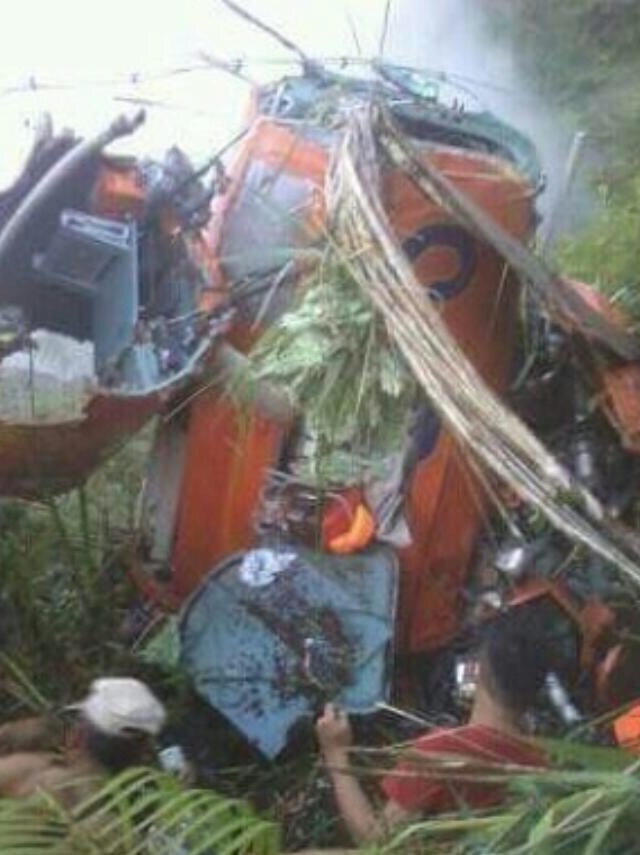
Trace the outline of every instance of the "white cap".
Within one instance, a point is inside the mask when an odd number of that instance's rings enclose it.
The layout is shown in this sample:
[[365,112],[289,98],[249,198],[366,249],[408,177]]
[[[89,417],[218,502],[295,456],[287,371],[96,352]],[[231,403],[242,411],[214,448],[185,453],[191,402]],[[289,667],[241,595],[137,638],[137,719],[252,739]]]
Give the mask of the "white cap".
[[166,719],[166,712],[163,705],[143,682],[132,678],[100,678],[92,682],[89,694],[83,701],[72,707],[77,710],[94,726],[105,734],[121,737],[131,731],[137,731],[155,735],[160,731]]

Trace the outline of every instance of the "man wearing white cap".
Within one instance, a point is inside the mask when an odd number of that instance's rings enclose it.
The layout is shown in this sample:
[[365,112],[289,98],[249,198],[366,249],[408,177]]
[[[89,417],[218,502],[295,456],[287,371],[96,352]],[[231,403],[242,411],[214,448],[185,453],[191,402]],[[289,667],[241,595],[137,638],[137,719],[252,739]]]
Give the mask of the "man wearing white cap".
[[0,796],[26,796],[38,790],[46,790],[53,793],[67,805],[73,804],[86,796],[88,790],[101,782],[105,776],[135,765],[142,765],[149,760],[152,740],[161,730],[167,715],[162,704],[145,684],[133,678],[101,678],[94,681],[86,698],[66,709],[76,714],[70,727],[56,729],[63,737],[58,751],[42,750],[51,747],[53,729],[50,720],[28,720],[28,724],[17,722],[0,727],[0,747],[9,748],[12,753],[0,758]]

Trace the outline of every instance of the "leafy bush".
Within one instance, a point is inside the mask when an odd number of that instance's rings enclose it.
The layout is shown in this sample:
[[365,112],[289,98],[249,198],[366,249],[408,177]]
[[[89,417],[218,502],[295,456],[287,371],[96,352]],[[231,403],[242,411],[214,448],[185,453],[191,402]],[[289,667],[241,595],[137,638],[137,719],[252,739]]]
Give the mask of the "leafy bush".
[[640,325],[640,171],[632,181],[625,194],[614,193],[604,185],[600,188],[601,203],[601,213],[589,227],[574,239],[560,241],[557,250],[559,265],[565,274],[593,284],[622,308]]
[[640,320],[640,147],[640,91],[637,82],[640,71],[640,0],[513,0],[498,2],[490,3],[503,38],[511,40],[524,78],[546,99],[551,111],[560,111],[572,116],[576,125],[586,130],[597,151],[598,166],[594,177],[601,203],[600,213],[584,232],[574,239],[561,242],[558,249],[559,264],[564,273],[594,284],[614,299],[636,319]]

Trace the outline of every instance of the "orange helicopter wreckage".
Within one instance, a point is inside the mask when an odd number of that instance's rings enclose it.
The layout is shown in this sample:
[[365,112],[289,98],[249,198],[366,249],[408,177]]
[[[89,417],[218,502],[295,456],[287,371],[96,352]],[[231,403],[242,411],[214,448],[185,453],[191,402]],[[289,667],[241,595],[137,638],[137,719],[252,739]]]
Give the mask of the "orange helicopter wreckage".
[[[17,182],[0,196],[0,334],[0,493],[29,499],[64,492],[80,482],[155,414],[162,414],[151,455],[133,574],[146,597],[169,609],[179,608],[183,660],[199,691],[268,756],[280,751],[291,724],[323,698],[338,697],[351,711],[369,711],[389,696],[389,650],[399,657],[442,649],[460,632],[470,568],[482,556],[505,591],[524,579],[515,599],[549,595],[580,630],[585,668],[596,662],[612,673],[623,656],[615,640],[612,612],[595,598],[610,594],[598,557],[586,559],[572,591],[549,579],[565,558],[569,541],[548,528],[542,538],[528,531],[524,504],[516,500],[512,523],[490,550],[483,536],[490,508],[487,485],[436,394],[383,392],[381,420],[398,422],[380,470],[354,463],[371,452],[341,438],[332,450],[351,460],[341,476],[311,478],[321,445],[297,393],[268,378],[253,384],[250,405],[228,393],[251,369],[254,351],[280,326],[290,324],[336,236],[324,188],[353,115],[377,104],[390,148],[375,153],[384,215],[423,292],[487,388],[510,399],[540,437],[562,436],[556,452],[606,510],[622,515],[634,492],[628,477],[639,449],[640,346],[615,311],[590,289],[555,277],[527,248],[535,233],[541,178],[534,147],[492,115],[445,105],[433,80],[413,70],[377,63],[367,78],[332,72],[317,65],[254,91],[249,119],[228,171],[217,155],[197,171],[176,148],[160,163],[109,157],[102,150],[113,138],[133,132],[141,119],[119,120],[95,140],[41,134]],[[531,314],[541,332],[539,361],[514,393],[523,287],[541,306]],[[365,373],[367,354],[362,351],[352,377]],[[385,326],[371,306],[370,330]],[[400,157],[404,146],[412,149],[412,169]],[[601,697],[607,695],[606,673],[599,671]],[[320,305],[334,311],[342,296]]]

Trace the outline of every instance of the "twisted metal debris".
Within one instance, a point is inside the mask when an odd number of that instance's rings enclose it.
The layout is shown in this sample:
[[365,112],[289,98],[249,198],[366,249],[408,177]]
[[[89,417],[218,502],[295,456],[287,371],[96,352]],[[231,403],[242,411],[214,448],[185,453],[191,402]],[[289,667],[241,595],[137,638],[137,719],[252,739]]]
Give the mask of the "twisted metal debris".
[[[600,502],[564,468],[516,415],[489,388],[449,332],[435,305],[427,298],[391,227],[381,199],[379,167],[381,155],[415,179],[416,159],[408,160],[409,143],[401,138],[390,119],[374,106],[352,113],[343,139],[328,171],[326,192],[334,244],[359,284],[383,316],[389,332],[430,401],[473,463],[496,475],[545,516],[551,524],[575,542],[594,551],[636,583],[640,583],[640,543],[636,536],[607,515]],[[428,174],[438,173],[431,163]],[[418,184],[425,193],[425,181]]]

